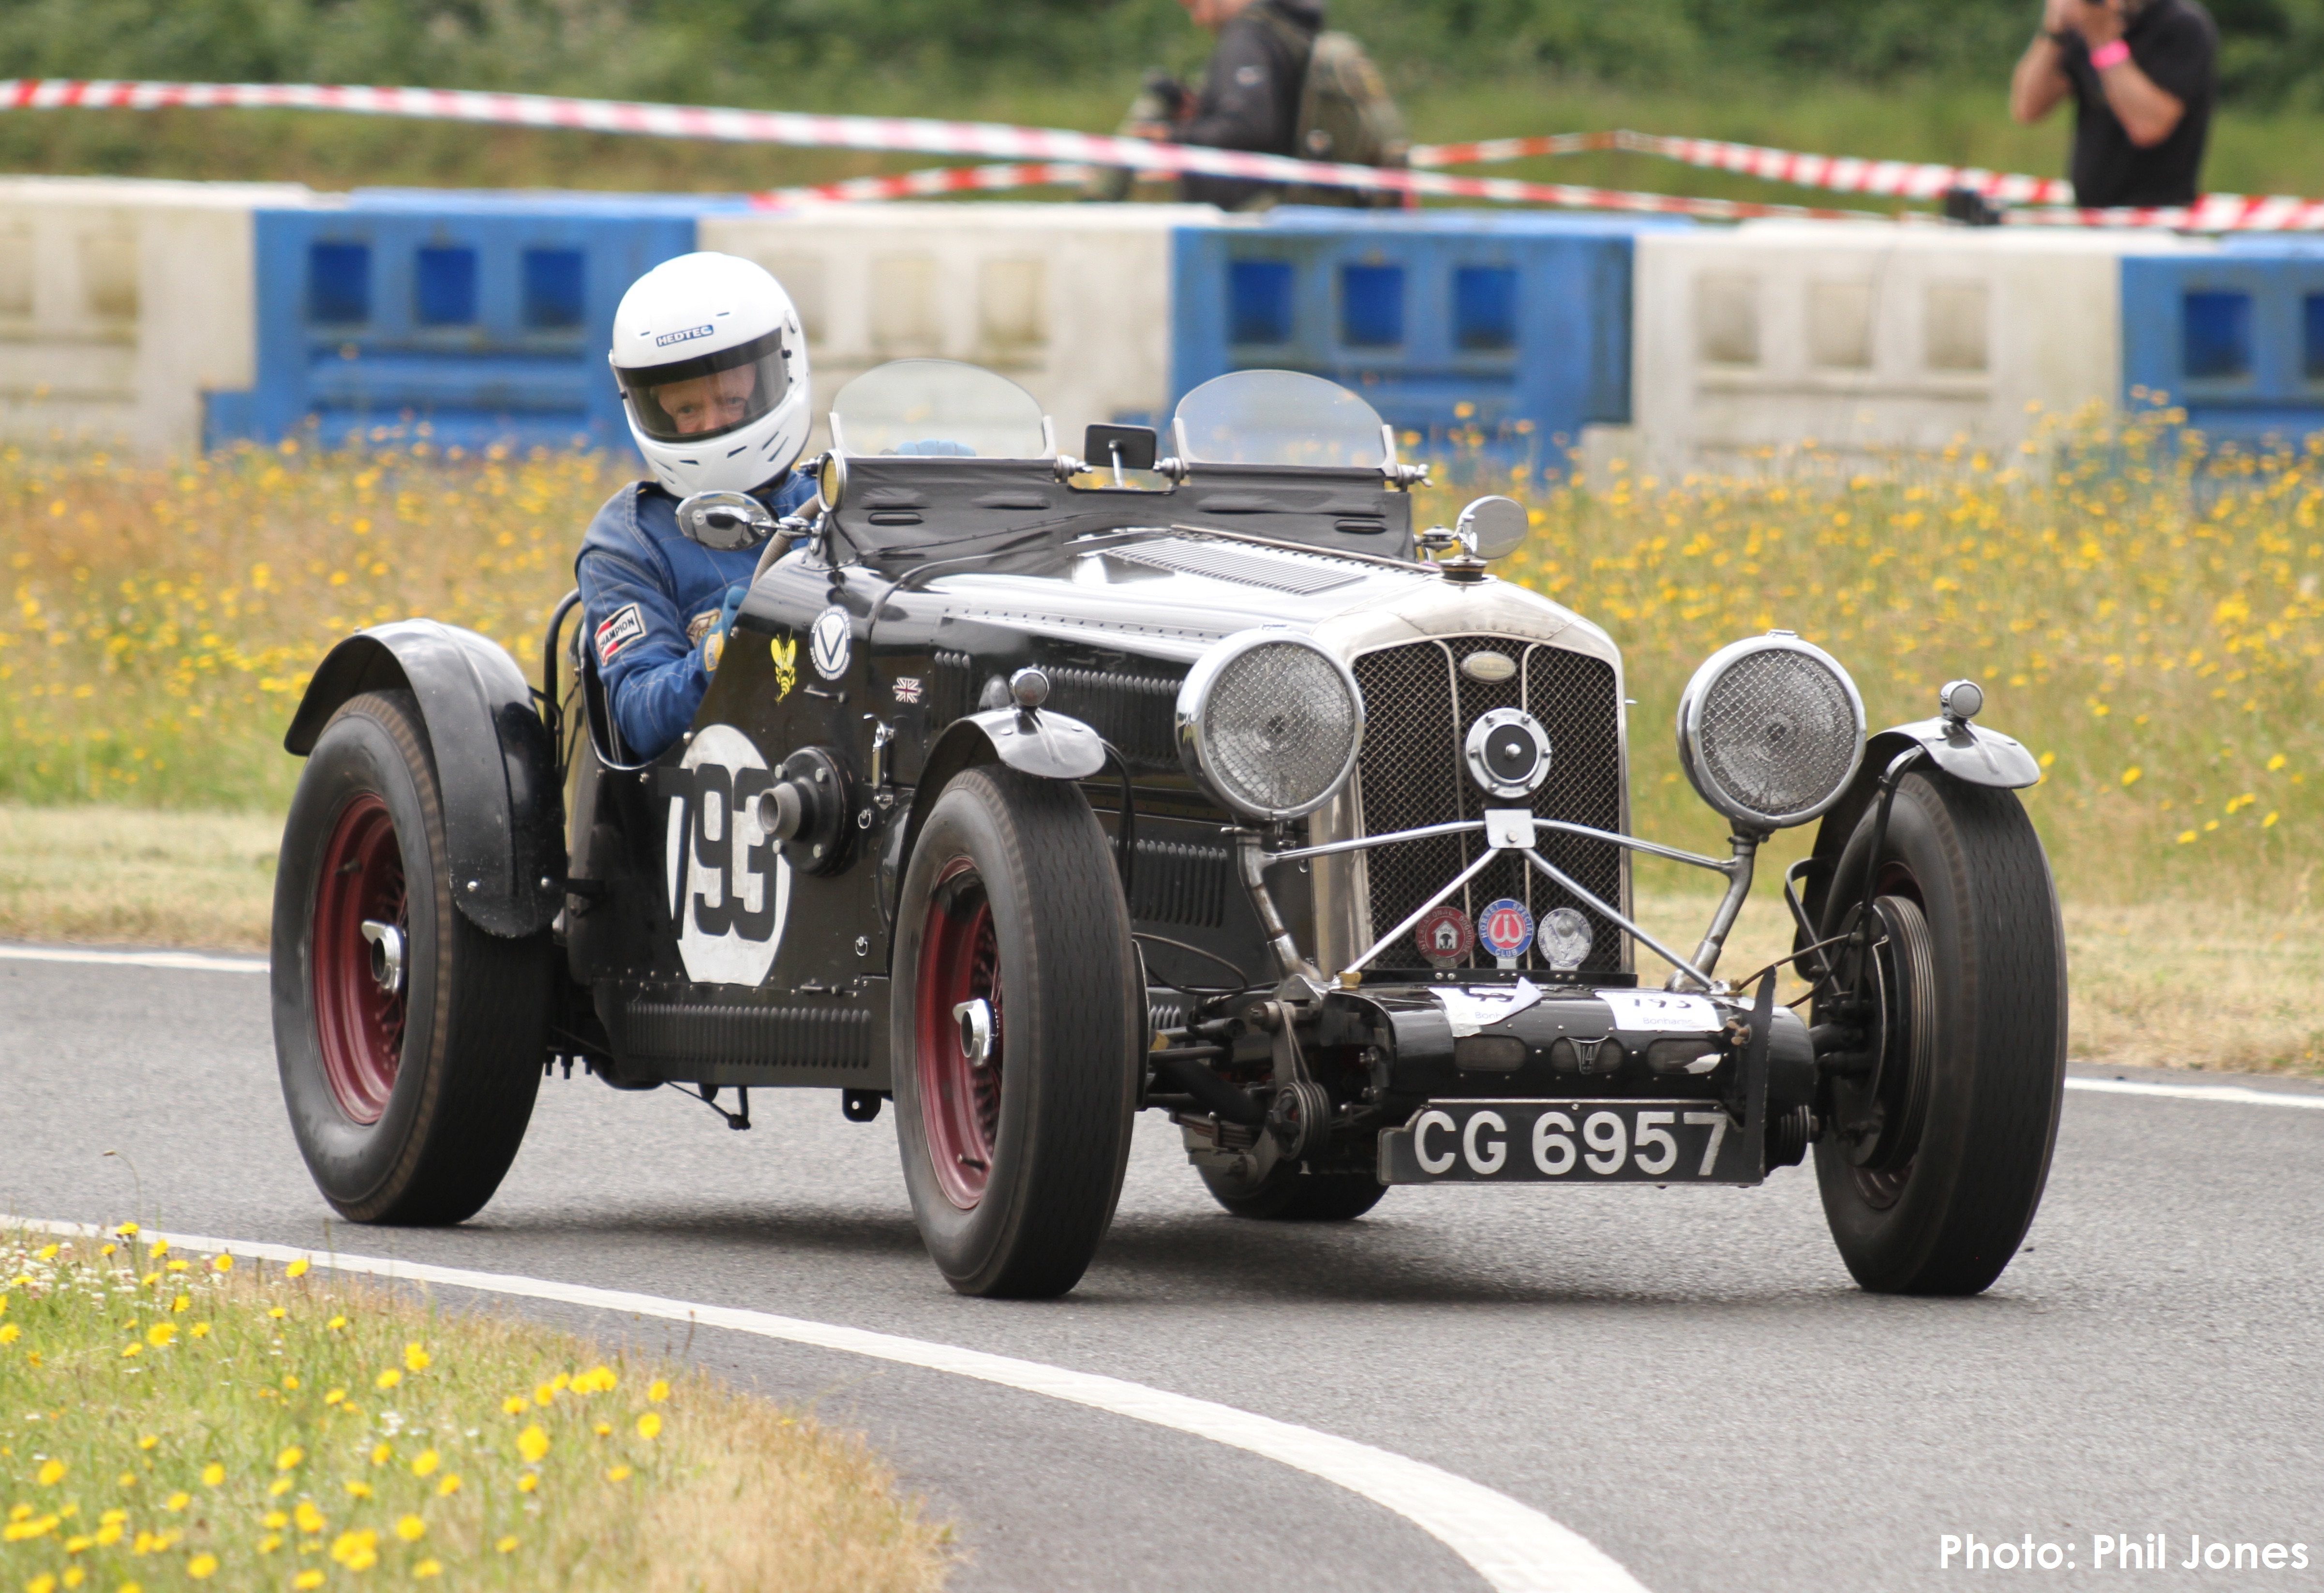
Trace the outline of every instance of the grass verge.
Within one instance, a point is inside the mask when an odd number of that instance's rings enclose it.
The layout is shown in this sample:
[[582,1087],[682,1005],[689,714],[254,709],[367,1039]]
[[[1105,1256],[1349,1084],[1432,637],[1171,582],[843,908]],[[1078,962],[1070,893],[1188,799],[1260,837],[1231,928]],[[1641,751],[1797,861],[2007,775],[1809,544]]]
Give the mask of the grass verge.
[[932,1589],[950,1565],[950,1528],[928,1522],[861,1439],[678,1370],[519,1320],[453,1313],[376,1287],[229,1256],[180,1255],[127,1225],[110,1240],[52,1243],[19,1232],[0,1236],[0,1476],[8,1519],[0,1532],[0,1585],[13,1589],[317,1588],[399,1583],[484,1588],[787,1590]]

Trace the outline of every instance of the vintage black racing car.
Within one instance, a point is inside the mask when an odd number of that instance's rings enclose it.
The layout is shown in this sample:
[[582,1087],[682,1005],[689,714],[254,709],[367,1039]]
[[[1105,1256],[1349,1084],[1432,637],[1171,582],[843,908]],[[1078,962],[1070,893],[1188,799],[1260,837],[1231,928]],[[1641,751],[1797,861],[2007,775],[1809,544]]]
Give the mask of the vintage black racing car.
[[[942,1274],[965,1293],[1038,1297],[1071,1289],[1109,1228],[1139,1110],[1167,1112],[1215,1199],[1245,1218],[1347,1219],[1409,1182],[1752,1184],[1810,1153],[1841,1255],[1867,1289],[1938,1293],[1983,1290],[2015,1253],[2043,1190],[2061,1096],[2066,998],[2059,911],[2044,854],[2014,792],[2040,773],[2019,744],[1978,726],[1975,684],[1944,686],[1938,716],[1871,736],[1850,678],[1825,652],[1779,630],[1717,651],[1684,691],[1677,731],[1683,769],[1734,832],[1729,857],[1696,857],[1629,837],[1622,658],[1597,625],[1487,570],[1526,533],[1517,505],[1480,498],[1452,528],[1413,529],[1414,468],[1360,397],[1313,375],[1240,372],[1189,394],[1168,431],[1091,425],[1074,459],[1021,388],[973,367],[923,359],[879,367],[837,394],[813,515],[776,527],[743,495],[706,493],[680,508],[689,535],[766,550],[691,732],[650,761],[621,745],[567,598],[546,628],[541,692],[485,637],[420,618],[353,634],[318,668],[286,738],[308,760],[287,822],[274,905],[272,1001],[281,1080],[301,1152],[331,1204],[367,1223],[456,1223],[486,1203],[517,1152],[540,1079],[561,1061],[619,1088],[686,1088],[744,1127],[752,1088],[831,1088],[859,1123],[892,1101],[911,1208]],[[1809,1010],[1776,1005],[1772,970],[1729,987],[1719,959],[1769,835],[1820,818],[1815,848],[1784,877]],[[1629,916],[1633,851],[1720,873],[1727,891],[1699,945],[1663,945]],[[1640,948],[1673,971],[1641,982]]]

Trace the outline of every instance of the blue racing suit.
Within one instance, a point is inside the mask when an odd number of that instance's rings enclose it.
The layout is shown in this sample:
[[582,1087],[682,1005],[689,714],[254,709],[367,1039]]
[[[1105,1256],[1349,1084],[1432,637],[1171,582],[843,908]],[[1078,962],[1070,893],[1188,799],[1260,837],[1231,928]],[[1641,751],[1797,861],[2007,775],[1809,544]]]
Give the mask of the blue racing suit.
[[[701,642],[726,609],[729,591],[749,581],[764,548],[717,552],[687,538],[676,523],[677,500],[652,481],[638,481],[618,490],[595,514],[575,564],[584,607],[586,634],[621,741],[632,758],[644,762],[660,755],[689,726],[710,681]],[[754,494],[779,516],[792,514],[814,498],[815,483],[793,471]]]

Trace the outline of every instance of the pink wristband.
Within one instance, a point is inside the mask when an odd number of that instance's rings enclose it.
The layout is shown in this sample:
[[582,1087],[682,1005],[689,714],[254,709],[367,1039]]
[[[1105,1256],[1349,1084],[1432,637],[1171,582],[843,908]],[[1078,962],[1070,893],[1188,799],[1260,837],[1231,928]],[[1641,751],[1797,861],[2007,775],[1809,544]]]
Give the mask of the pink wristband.
[[2089,62],[2094,71],[2102,72],[2129,60],[2131,56],[2130,48],[2125,41],[2118,39],[2090,51]]

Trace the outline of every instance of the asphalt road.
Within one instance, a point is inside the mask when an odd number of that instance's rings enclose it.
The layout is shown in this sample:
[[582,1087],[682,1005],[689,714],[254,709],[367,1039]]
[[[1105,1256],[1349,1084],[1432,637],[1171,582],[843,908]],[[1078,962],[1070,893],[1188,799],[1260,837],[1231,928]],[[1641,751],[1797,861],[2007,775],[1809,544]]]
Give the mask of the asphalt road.
[[[546,1084],[523,1153],[494,1203],[457,1230],[329,1229],[340,1250],[596,1284],[898,1333],[1130,1379],[1382,1446],[1496,1488],[1584,1534],[1654,1591],[1947,1587],[1965,1573],[1938,1568],[1943,1533],[2070,1546],[2086,1578],[2092,1534],[2170,1533],[2175,1567],[2189,1539],[2307,1544],[2308,1570],[2160,1571],[2141,1588],[2324,1586],[2324,1112],[2070,1091],[2054,1173],[2028,1246],[1994,1290],[1976,1301],[1897,1301],[1858,1292],[1836,1259],[1808,1172],[1791,1169],[1757,1191],[1397,1190],[1363,1222],[1320,1228],[1236,1222],[1212,1207],[1163,1121],[1144,1121],[1115,1228],[1083,1286],[1061,1302],[998,1304],[954,1296],[919,1251],[902,1190],[891,1120],[853,1125],[827,1094],[754,1096],[755,1130],[738,1135],[675,1092],[627,1097],[580,1079]],[[865,1431],[965,1539],[961,1589],[1477,1588],[1480,1579],[1449,1550],[1396,1514],[1320,1480],[1240,1450],[1025,1393],[825,1350],[534,1304],[521,1310],[677,1352]],[[320,1244],[329,1213],[305,1176],[280,1105],[261,977],[0,960],[0,1214],[110,1221],[283,1244]]]

